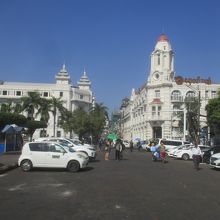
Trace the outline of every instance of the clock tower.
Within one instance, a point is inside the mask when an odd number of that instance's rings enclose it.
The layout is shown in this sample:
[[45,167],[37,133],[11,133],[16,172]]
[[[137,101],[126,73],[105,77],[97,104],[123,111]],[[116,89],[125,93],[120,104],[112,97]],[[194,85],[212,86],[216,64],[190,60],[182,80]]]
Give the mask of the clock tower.
[[151,65],[150,74],[148,78],[148,84],[159,84],[171,82],[174,80],[174,54],[171,47],[168,37],[164,34],[162,34],[159,38],[157,42],[154,50],[151,55]]

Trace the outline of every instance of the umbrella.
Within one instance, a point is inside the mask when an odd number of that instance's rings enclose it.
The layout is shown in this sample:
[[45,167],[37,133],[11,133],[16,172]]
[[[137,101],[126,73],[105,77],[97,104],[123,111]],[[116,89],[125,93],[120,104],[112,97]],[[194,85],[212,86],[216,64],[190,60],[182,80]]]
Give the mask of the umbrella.
[[109,139],[114,140],[118,139],[118,136],[114,133],[110,133],[112,134],[108,134],[107,137]]
[[141,138],[137,137],[136,138],[135,136],[134,141],[141,141]]

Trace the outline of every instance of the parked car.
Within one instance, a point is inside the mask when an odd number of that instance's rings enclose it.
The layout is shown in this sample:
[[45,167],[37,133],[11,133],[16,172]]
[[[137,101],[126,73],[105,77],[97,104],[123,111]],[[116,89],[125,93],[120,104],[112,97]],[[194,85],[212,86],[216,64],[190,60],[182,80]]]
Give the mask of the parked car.
[[188,148],[190,146],[186,145],[179,145],[181,146],[177,146],[173,148],[167,149],[166,152],[168,156],[173,157],[175,152],[176,151]]
[[217,154],[213,154],[210,158],[210,165],[213,169],[214,168],[220,169],[220,153],[215,153]]
[[45,137],[47,138],[40,138],[35,141],[48,141],[57,142],[59,143],[68,145],[68,146],[73,148],[74,150],[78,152],[82,152],[86,153],[89,157],[91,159],[95,159],[96,157],[96,149],[95,151],[94,147],[87,147],[89,146],[73,143],[70,139],[64,138],[51,138]]
[[149,151],[149,149],[147,148],[149,148],[148,144],[149,144],[147,140],[143,140],[145,141],[140,141],[142,149]]
[[29,171],[33,168],[37,167],[46,168],[66,168],[71,172],[75,172],[79,171],[80,168],[84,168],[88,165],[89,158],[81,153],[76,152],[72,152],[66,148],[62,147],[60,144],[53,142],[46,141],[48,142],[31,142],[27,143],[23,146],[21,155],[20,156],[18,161],[18,165],[20,166],[23,171]]
[[210,161],[210,157],[215,154],[218,153],[220,153],[220,146],[216,145],[216,146],[211,147],[204,150],[202,151],[204,152],[203,157],[203,162],[208,163],[209,165]]
[[173,157],[176,158],[186,160],[192,159],[192,146],[186,146],[188,147],[178,149],[173,152]]
[[[194,145],[184,145],[182,146],[181,146],[177,148],[173,151],[171,151],[171,154],[173,157],[181,159],[186,160],[192,159],[192,147],[193,149]],[[203,145],[198,145],[200,148],[203,154],[204,154],[204,150],[209,149],[209,146]]]
[[177,147],[177,146],[186,145],[190,145],[190,142],[186,141],[179,140],[167,139],[158,139],[157,142],[157,144],[161,145],[160,144],[162,140],[165,146],[166,150]]
[[129,141],[125,140],[123,140],[123,145],[124,143],[125,148],[129,148],[130,146],[130,145]]
[[81,143],[83,142],[77,139],[66,139],[77,145],[83,145],[87,147],[95,149],[93,146],[87,143]]

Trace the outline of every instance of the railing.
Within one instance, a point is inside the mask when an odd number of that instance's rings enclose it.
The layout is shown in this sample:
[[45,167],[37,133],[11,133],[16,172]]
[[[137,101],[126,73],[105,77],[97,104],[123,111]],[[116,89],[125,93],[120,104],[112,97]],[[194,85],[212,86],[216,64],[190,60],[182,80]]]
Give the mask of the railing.
[[176,96],[172,95],[171,98],[171,102],[183,102],[183,96]]

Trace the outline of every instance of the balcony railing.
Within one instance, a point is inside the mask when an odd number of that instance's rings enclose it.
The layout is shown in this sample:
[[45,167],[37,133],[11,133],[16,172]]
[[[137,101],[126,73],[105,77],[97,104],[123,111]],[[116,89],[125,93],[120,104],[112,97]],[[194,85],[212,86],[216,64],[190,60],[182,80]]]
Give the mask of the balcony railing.
[[172,95],[171,98],[171,102],[183,102],[183,96],[176,96]]

